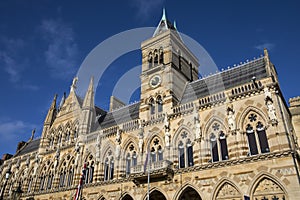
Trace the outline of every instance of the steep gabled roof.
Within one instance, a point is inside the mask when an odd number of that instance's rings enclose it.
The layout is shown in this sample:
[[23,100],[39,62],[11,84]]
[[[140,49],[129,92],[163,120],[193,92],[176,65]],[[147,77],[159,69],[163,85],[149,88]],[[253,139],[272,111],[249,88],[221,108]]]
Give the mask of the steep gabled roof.
[[29,153],[33,152],[38,150],[40,142],[40,138],[37,139],[28,141],[14,156],[14,157],[23,155]]

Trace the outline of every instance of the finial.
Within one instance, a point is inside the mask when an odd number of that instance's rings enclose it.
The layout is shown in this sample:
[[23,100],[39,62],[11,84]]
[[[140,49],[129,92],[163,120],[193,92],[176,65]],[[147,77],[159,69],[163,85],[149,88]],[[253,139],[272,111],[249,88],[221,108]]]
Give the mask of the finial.
[[264,48],[264,55],[265,57],[269,57],[267,48]]
[[33,128],[32,133],[30,140],[33,140],[36,129],[34,129]]
[[165,20],[166,19],[166,15],[165,8],[163,8],[163,10],[162,19]]
[[173,25],[176,30],[177,30],[176,22],[175,19]]
[[78,77],[74,77],[73,80],[71,87],[70,92],[74,92],[77,87]]

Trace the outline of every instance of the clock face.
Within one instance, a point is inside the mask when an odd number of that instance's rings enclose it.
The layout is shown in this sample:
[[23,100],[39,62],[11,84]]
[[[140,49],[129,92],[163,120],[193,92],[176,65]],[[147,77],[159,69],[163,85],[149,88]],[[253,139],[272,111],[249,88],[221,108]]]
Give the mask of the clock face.
[[155,75],[150,79],[149,83],[152,88],[158,87],[160,85],[161,81],[161,77],[159,75]]

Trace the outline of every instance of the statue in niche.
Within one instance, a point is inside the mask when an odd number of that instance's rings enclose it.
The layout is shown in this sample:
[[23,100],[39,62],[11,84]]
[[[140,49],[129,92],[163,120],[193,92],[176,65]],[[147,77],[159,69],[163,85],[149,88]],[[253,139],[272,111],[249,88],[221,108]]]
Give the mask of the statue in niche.
[[54,167],[56,168],[58,166],[59,162],[60,152],[59,147],[56,151],[55,156]]
[[139,152],[142,152],[143,148],[143,146],[144,140],[143,142],[144,134],[144,129],[141,122],[140,121],[139,128],[139,141],[138,145],[139,147]]
[[121,136],[120,129],[117,129],[116,138],[115,140],[117,144],[116,147],[115,155],[116,159],[119,159],[120,157],[120,152],[121,146],[120,148],[121,140]]
[[276,113],[275,108],[273,102],[273,100],[269,97],[267,97],[265,101],[266,101],[266,104],[268,112],[269,119],[270,119],[272,123],[276,123],[277,121]]
[[265,99],[269,97],[270,98],[272,98],[271,93],[272,92],[270,92],[268,87],[265,87],[264,90]]
[[40,160],[38,152],[35,157],[35,161],[33,175],[37,175],[36,174],[39,164]]
[[100,159],[100,151],[101,143],[100,134],[98,134],[96,144],[96,160],[99,161]]
[[170,145],[170,125],[167,115],[167,114],[166,112],[164,119],[165,135],[165,143],[166,147],[169,147]]
[[236,129],[236,124],[235,115],[234,115],[235,113],[233,109],[233,105],[231,104],[230,104],[227,109],[227,112],[228,124],[231,131],[235,131]]
[[200,124],[200,118],[196,108],[195,106],[194,113],[194,119],[195,129],[195,133],[196,139],[200,139],[202,136]]
[[75,166],[78,166],[78,163],[80,159],[80,145],[78,140],[75,145],[75,146],[74,150],[76,155],[75,162]]

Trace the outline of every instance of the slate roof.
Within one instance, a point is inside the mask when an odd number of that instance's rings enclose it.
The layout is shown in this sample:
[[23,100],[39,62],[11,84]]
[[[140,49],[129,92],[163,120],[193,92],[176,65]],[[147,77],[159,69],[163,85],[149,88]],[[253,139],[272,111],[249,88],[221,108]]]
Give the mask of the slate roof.
[[32,152],[37,151],[39,147],[40,142],[40,138],[38,139],[37,139],[27,142],[24,146],[19,152],[17,152],[15,156],[18,156],[26,154]]
[[245,64],[230,69],[211,76],[197,80],[188,84],[186,87],[181,100],[181,104],[182,104],[216,93],[247,83],[251,81],[252,77],[256,77],[257,80],[267,77],[267,73],[266,71],[264,58],[262,57]]
[[101,126],[101,128],[106,128],[110,127],[126,122],[139,118],[139,109],[140,103],[138,102],[133,104],[132,104],[112,111],[104,114],[103,116],[98,119],[98,130]]

